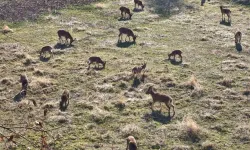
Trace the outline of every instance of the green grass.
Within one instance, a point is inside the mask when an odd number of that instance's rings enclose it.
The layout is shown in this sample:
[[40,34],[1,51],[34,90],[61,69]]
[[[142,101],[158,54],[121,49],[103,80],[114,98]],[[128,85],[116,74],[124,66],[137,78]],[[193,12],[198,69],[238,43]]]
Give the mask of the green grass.
[[[146,7],[144,12],[135,13],[130,21],[117,21],[120,17],[119,7],[121,1],[109,1],[101,2],[102,8],[96,8],[95,4],[85,6],[71,7],[59,11],[60,15],[43,14],[36,22],[26,22],[12,23],[0,22],[0,26],[7,23],[15,32],[6,35],[0,34],[0,43],[1,56],[0,67],[1,71],[0,78],[1,107],[0,112],[2,122],[18,123],[28,119],[29,114],[33,114],[29,120],[32,125],[35,120],[42,120],[43,107],[47,104],[51,106],[48,116],[45,120],[45,127],[49,129],[63,127],[50,131],[55,138],[48,136],[48,141],[53,149],[91,149],[87,145],[108,149],[113,145],[118,148],[125,149],[125,140],[127,136],[132,134],[139,143],[139,149],[152,149],[158,147],[159,143],[165,145],[161,149],[169,149],[183,146],[192,149],[207,149],[210,145],[221,150],[233,150],[238,149],[247,150],[250,146],[249,135],[249,101],[246,96],[242,95],[242,91],[247,90],[249,86],[249,33],[248,20],[243,18],[249,18],[249,8],[243,6],[232,4],[232,26],[227,26],[220,24],[221,14],[219,8],[220,1],[215,1],[211,4],[207,3],[203,8],[199,6],[200,2],[186,0],[186,3],[192,4],[197,9],[191,10],[187,9],[180,13],[166,18],[153,13]],[[153,99],[144,93],[152,83],[158,92],[168,94],[173,97],[176,108],[176,115],[171,121],[167,121],[167,110],[163,104],[162,112],[152,112],[149,107],[149,103]],[[67,29],[77,41],[72,44],[75,46],[61,50],[56,48],[54,57],[46,62],[39,61],[39,50],[46,45],[54,46],[58,42],[57,29]],[[118,33],[119,27],[127,27],[132,29],[138,37],[135,45],[125,48],[117,47]],[[131,69],[144,63],[147,62],[146,80],[135,89],[131,89],[133,82],[131,75]],[[201,131],[198,135],[199,139],[194,141],[186,136],[182,125],[183,119],[190,116],[199,127]],[[13,103],[13,98],[19,91],[22,86],[18,82],[20,73],[26,73],[30,82],[27,97],[18,103]],[[96,71],[92,69],[87,70],[87,61],[90,56],[100,56],[107,64],[104,70]],[[192,96],[193,90],[183,85],[189,80],[193,74],[201,86],[203,92],[202,96]],[[59,106],[60,96],[65,88],[69,89],[71,97],[69,106],[66,112],[59,112]],[[174,65],[167,61],[168,55],[173,49],[180,49],[183,53],[183,61],[181,65]],[[234,34],[238,28],[243,32],[242,45],[244,50],[238,54],[234,46]],[[25,136],[38,142],[40,133],[26,132]],[[226,87],[217,83],[230,78],[233,82],[232,87]],[[27,146],[32,147],[32,145],[20,137],[15,140]],[[32,99],[36,100],[40,107],[35,107],[27,102]],[[122,100],[125,104],[125,109],[119,109],[116,104]],[[236,66],[241,63],[245,63],[247,70]],[[131,2],[124,4],[132,9],[135,5]],[[160,111],[160,105],[156,103],[154,109]],[[2,79],[8,79],[8,85],[2,83]],[[27,60],[31,61],[31,65],[23,65]],[[24,105],[22,109],[18,108],[19,103]],[[27,149],[18,145],[17,149]],[[66,120],[66,123],[59,123],[60,120]],[[228,54],[236,56],[236,58],[231,58]],[[242,135],[242,130],[246,131],[245,136]],[[75,29],[83,29],[77,33]],[[202,37],[208,40],[202,42]],[[29,113],[28,107],[33,108]],[[220,68],[223,61],[223,70]],[[225,62],[229,60],[237,62]]]

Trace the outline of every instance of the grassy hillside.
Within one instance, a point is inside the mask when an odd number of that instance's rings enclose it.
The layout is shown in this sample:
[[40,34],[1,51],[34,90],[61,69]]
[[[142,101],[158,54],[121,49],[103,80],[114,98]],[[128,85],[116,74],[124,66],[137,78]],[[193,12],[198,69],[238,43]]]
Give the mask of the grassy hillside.
[[[149,1],[145,0],[145,11],[133,12],[132,20],[122,21],[120,17],[119,6],[127,6],[132,10],[134,6],[133,1],[106,0],[101,2],[85,6],[69,7],[52,14],[44,14],[36,21],[29,21],[14,23],[1,21],[0,25],[8,24],[15,32],[7,34],[0,34],[0,109],[1,125],[8,124],[26,123],[33,128],[35,120],[43,120],[45,128],[49,130],[48,141],[51,148],[57,150],[86,149],[86,150],[98,148],[104,150],[110,150],[112,145],[117,149],[125,149],[125,140],[128,135],[132,135],[137,139],[139,150],[156,149],[191,149],[246,150],[250,148],[250,101],[246,95],[250,85],[249,70],[250,56],[250,29],[249,24],[250,8],[245,6],[218,0],[212,0],[203,7],[200,6],[200,1],[190,0],[185,0],[185,5],[181,12],[166,18],[156,10],[153,4],[147,7]],[[60,29],[68,30],[76,40],[71,47],[54,50],[54,57],[49,59],[39,59],[39,52],[42,47],[47,45],[56,46],[58,41],[57,30]],[[150,85],[153,85],[157,92],[164,93],[173,97],[176,110],[175,118],[169,118],[167,109],[162,103],[162,109],[160,113],[160,104],[156,102],[153,112],[150,108],[151,96],[145,93]],[[23,133],[31,142],[15,136],[15,140],[19,143],[16,149],[39,149],[32,146],[32,142],[38,144],[40,134],[31,130],[25,131],[15,128],[17,132]],[[133,30],[137,37],[136,44],[117,44],[119,27],[127,27]],[[147,62],[146,77],[145,82],[133,87],[135,81],[132,75],[131,69],[144,63]],[[30,82],[26,97],[17,103],[16,95],[20,92],[19,74],[26,73]],[[88,69],[87,61],[90,56],[98,56],[107,61],[105,70]],[[229,7],[232,12],[232,21],[231,26],[221,23],[221,13],[219,7],[222,4]],[[68,109],[64,112],[59,111],[59,103],[61,95],[64,89],[70,89],[70,103]],[[183,61],[180,63],[167,60],[169,52],[179,48],[183,53]],[[241,45],[243,50],[239,53],[235,48],[234,33],[239,29],[243,34]],[[44,120],[43,113],[44,108],[50,109],[47,116]],[[34,107],[30,100],[35,100],[39,106]],[[0,134],[9,134],[9,131],[1,129]]]

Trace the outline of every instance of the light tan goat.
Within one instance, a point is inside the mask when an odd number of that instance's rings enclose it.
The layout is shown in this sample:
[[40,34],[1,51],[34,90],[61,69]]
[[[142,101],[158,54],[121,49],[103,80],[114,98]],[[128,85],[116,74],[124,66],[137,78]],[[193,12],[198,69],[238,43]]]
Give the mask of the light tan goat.
[[[231,11],[228,9],[223,8],[223,6],[220,6],[221,11],[222,15],[222,20],[225,20],[225,15],[229,16],[228,17],[228,22],[231,22]],[[224,15],[224,19],[223,17]]]
[[240,43],[241,43],[242,34],[239,30],[237,33],[236,31],[235,38],[235,44]]
[[137,144],[135,138],[132,136],[128,136],[127,139],[127,145],[126,150],[137,150]]
[[160,102],[166,103],[164,104],[168,107],[169,111],[169,117],[170,115],[170,109],[172,106],[173,110],[173,114],[172,118],[175,114],[175,111],[173,103],[173,100],[170,96],[158,93],[153,91],[153,86],[150,86],[147,91],[146,94],[151,94],[153,101],[152,106],[151,104],[152,109],[155,102],[159,102],[162,103]]

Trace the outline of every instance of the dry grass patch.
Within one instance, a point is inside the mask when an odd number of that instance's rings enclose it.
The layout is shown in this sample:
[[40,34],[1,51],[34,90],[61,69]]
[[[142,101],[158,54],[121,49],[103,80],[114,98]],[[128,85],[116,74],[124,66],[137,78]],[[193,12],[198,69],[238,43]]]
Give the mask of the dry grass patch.
[[142,132],[140,127],[139,127],[135,124],[128,124],[124,126],[121,126],[120,132],[121,131],[123,137],[127,137],[131,135],[133,135],[135,137],[140,137],[141,133]]
[[100,9],[102,9],[107,8],[107,4],[101,3],[98,3],[94,4],[95,8]]
[[231,88],[232,86],[232,84],[234,81],[230,79],[223,79],[223,80],[218,82],[218,84],[226,87]]
[[202,150],[216,150],[216,148],[215,144],[209,141],[206,141],[202,143]]
[[180,85],[186,87],[187,87],[191,89],[192,89],[192,91],[191,96],[194,97],[199,97],[203,96],[204,92],[203,88],[202,87],[199,83],[195,76],[193,74],[188,81]]
[[90,117],[91,119],[89,120],[93,120],[95,123],[99,124],[102,124],[108,121],[109,120],[113,119],[113,116],[108,112],[97,107],[96,108],[92,110]]
[[240,123],[242,124],[238,125],[239,126],[235,129],[234,136],[235,139],[240,140],[240,142],[245,143],[250,143],[250,123]]
[[194,142],[199,141],[201,138],[201,129],[199,125],[193,120],[191,116],[186,116],[185,118],[184,116],[182,123],[181,121],[179,128],[180,126],[181,133],[182,131],[181,136],[185,135],[184,136],[185,140],[187,138],[193,141]]

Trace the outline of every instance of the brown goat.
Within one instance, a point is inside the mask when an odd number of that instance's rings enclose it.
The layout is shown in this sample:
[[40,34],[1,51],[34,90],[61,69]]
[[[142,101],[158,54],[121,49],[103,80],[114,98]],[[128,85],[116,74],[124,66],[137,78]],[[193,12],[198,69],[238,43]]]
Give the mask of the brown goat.
[[22,84],[22,90],[27,90],[28,84],[28,80],[26,75],[25,74],[21,74],[23,75],[20,75],[20,81]]
[[[225,20],[225,13],[228,17],[228,22],[231,22],[231,11],[228,9],[223,8],[223,6],[220,6],[221,11],[222,15],[222,20]],[[223,17],[224,15],[224,19]]]
[[60,109],[62,110],[66,110],[66,109],[69,104],[69,91],[68,90],[64,90],[64,91],[61,97],[60,105]]
[[127,36],[125,39],[126,42],[126,39],[128,36],[130,41],[130,36],[134,37],[133,38],[133,42],[135,42],[137,36],[134,35],[133,31],[127,28],[122,27],[122,28],[119,29],[119,37],[118,35],[119,39],[118,42],[122,41],[121,40],[121,36],[122,34],[126,34]]
[[170,109],[172,106],[173,110],[173,114],[172,118],[175,114],[175,111],[173,103],[173,100],[170,96],[158,93],[153,91],[153,86],[150,86],[147,91],[146,94],[151,94],[153,101],[152,105],[151,106],[152,109],[155,102],[159,102],[162,103],[160,102],[166,103],[164,104],[168,107],[169,111],[169,117],[170,115]]
[[143,6],[142,1],[138,0],[134,0],[135,6],[136,9],[136,4],[137,4],[139,8],[140,5],[143,11],[144,8],[144,4]]
[[142,73],[140,72],[146,68],[146,63],[143,64],[143,65],[139,67],[134,67],[132,70],[133,75],[134,74],[137,74]]
[[177,56],[178,54],[182,61],[182,54],[181,56],[182,52],[181,50],[173,50],[175,51],[171,51],[173,52],[168,55],[169,58],[168,58],[170,61],[171,56],[174,56],[174,60],[175,58],[176,54]]
[[137,150],[137,144],[135,138],[132,136],[128,136],[127,141],[127,145],[126,150]]
[[241,43],[242,34],[239,30],[237,33],[236,31],[235,38],[235,44],[240,43]]
[[100,57],[92,56],[94,57],[90,57],[88,60],[88,70],[90,68],[90,64],[94,63],[94,62],[98,64],[98,69],[99,67],[99,63],[103,65],[103,69],[104,67],[105,69],[106,61],[102,61]]
[[121,14],[122,18],[124,18],[123,13],[125,13],[125,17],[127,13],[129,16],[129,18],[130,20],[133,14],[130,13],[130,9],[122,6],[123,7],[120,7]]
[[60,44],[62,41],[62,37],[65,37],[66,41],[66,43],[68,43],[68,39],[70,39],[70,44],[68,45],[71,45],[74,40],[75,42],[75,39],[73,39],[70,33],[64,30],[58,30],[57,34],[58,33]]
[[46,57],[46,52],[48,52],[52,58],[53,56],[52,48],[53,49],[51,46],[45,46],[41,49],[40,54],[40,58],[44,53]]

